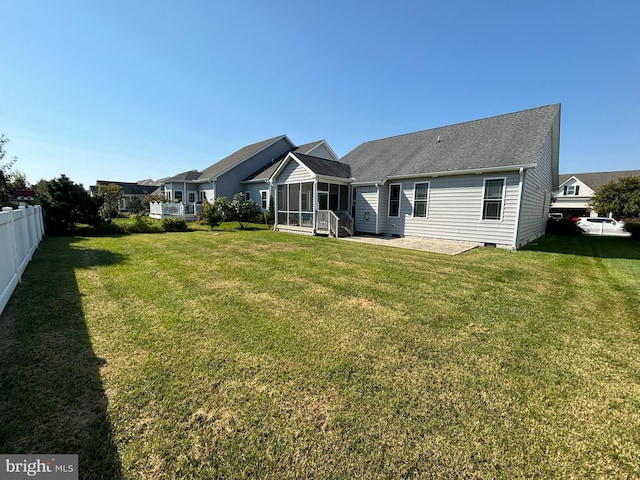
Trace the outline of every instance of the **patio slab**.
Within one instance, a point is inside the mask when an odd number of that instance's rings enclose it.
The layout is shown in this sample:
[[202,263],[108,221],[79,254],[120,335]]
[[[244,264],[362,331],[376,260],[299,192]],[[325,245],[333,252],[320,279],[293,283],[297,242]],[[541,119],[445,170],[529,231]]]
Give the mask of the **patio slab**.
[[357,235],[350,237],[340,237],[341,240],[388,246],[407,249],[416,250],[449,255],[456,255],[470,250],[478,246],[477,244],[465,242],[457,242],[424,238],[406,237],[374,236],[367,236]]

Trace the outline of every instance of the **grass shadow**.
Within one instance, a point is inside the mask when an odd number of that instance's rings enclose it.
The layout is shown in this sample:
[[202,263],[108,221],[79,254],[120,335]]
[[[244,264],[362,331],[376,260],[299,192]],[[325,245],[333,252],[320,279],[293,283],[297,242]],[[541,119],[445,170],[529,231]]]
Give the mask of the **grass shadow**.
[[124,256],[107,251],[81,248],[82,239],[67,237],[46,237],[41,244],[13,296],[0,318],[0,451],[6,454],[79,454],[79,478],[118,478],[122,477],[120,458],[113,440],[112,426],[107,413],[108,400],[101,380],[100,369],[105,362],[94,354],[82,307],[81,294],[76,283],[75,269],[115,264],[126,260]]
[[523,250],[575,255],[592,257],[607,258],[615,258],[635,260],[640,259],[640,242],[624,237],[590,235],[572,236],[560,236],[546,235],[523,248]]

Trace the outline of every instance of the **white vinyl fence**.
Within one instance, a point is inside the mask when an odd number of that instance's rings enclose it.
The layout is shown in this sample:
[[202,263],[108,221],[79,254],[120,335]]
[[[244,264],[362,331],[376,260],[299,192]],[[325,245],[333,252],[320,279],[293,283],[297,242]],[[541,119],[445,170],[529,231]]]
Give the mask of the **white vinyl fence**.
[[44,234],[42,209],[40,205],[33,207],[22,207],[16,210],[6,206],[0,213],[0,314],[4,310],[13,292],[20,281],[22,276],[38,245]]

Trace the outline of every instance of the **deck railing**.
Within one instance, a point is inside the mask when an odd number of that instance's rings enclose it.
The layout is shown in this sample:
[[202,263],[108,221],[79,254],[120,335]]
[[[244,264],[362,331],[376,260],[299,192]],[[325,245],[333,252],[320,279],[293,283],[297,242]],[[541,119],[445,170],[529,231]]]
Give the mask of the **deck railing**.
[[335,212],[331,210],[320,210],[317,214],[317,219],[316,230],[326,232],[335,237],[339,236],[341,226],[344,230],[352,236],[354,232],[354,222],[352,217],[345,211]]

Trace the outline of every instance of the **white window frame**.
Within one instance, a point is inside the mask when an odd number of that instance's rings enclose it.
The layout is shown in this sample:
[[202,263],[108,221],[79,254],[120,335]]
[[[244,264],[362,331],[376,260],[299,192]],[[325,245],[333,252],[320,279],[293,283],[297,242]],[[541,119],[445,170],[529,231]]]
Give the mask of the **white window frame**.
[[[419,182],[414,182],[413,189],[413,197],[412,216],[415,218],[428,218],[429,205],[430,201],[430,181],[421,181]],[[426,185],[426,198],[418,200],[416,197],[417,185]],[[425,203],[425,210],[424,215],[416,215],[416,205],[418,202]]]
[[[390,185],[389,183],[388,196],[388,217],[395,218],[399,217],[400,215],[401,208],[402,188],[402,184],[400,183],[391,183]],[[391,190],[393,186],[398,186],[398,205],[397,214],[392,216],[391,211]]]
[[[488,178],[484,178],[483,181],[482,202],[481,207],[481,220],[484,222],[502,222],[504,217],[504,213],[505,199],[507,187],[507,181],[506,177],[492,177]],[[497,199],[487,199],[486,196],[487,182],[501,180],[502,182],[502,195],[500,201],[500,207],[499,218],[485,218],[485,202],[490,201],[497,201]]]
[[268,208],[268,199],[269,201],[268,194],[268,190],[260,190],[261,205],[261,209],[263,210],[267,210]]
[[[181,204],[184,200],[184,192],[181,190],[174,190],[172,191],[173,201],[176,202],[181,202]],[[178,200],[178,193],[180,197]]]

